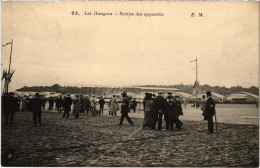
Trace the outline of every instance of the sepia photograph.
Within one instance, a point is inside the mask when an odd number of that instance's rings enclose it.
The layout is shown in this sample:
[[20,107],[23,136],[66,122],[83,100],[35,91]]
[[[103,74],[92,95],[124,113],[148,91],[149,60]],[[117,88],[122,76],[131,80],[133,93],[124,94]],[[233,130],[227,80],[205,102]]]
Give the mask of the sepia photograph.
[[240,2],[164,1],[11,1],[1,1],[1,8],[1,166],[6,167],[259,167],[259,2]]

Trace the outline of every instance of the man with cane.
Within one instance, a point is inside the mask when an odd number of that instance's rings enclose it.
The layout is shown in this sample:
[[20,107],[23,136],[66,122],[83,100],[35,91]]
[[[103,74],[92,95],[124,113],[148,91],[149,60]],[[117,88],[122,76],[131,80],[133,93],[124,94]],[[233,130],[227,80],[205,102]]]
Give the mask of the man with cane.
[[[217,120],[216,121],[215,108],[215,103],[212,97],[211,96],[211,92],[209,91],[206,92],[207,98],[205,108],[205,115],[204,115],[206,120],[208,120],[208,132],[209,134],[213,134],[214,130],[213,132],[213,117],[215,114],[215,120],[216,122]],[[216,127],[217,126],[217,122],[216,123]],[[215,128],[217,129],[217,127]]]

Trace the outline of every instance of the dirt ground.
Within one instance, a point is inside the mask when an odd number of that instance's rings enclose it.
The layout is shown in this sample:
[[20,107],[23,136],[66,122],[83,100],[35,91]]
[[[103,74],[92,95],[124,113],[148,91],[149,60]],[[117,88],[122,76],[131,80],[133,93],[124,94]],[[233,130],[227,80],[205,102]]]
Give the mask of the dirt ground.
[[[55,112],[43,112],[42,117],[43,126],[34,127],[32,121],[32,113],[28,112],[18,112],[15,116],[14,126],[2,127],[2,142],[1,146],[2,162],[2,166],[103,166],[126,166],[130,167],[143,166],[161,166],[190,167],[194,166],[207,167],[211,166],[218,167],[258,167],[259,163],[259,130],[257,125],[250,125],[218,123],[218,132],[212,135],[207,134],[207,122],[203,121],[183,121],[185,127],[180,131],[168,131],[164,130],[160,131],[156,130],[142,129],[142,118],[132,118],[135,125],[131,126],[125,119],[123,126],[119,126],[119,116],[115,117],[106,115],[96,116],[80,115],[80,119],[74,119],[71,113],[69,119],[62,119],[62,115]],[[164,128],[166,123],[163,123]]]

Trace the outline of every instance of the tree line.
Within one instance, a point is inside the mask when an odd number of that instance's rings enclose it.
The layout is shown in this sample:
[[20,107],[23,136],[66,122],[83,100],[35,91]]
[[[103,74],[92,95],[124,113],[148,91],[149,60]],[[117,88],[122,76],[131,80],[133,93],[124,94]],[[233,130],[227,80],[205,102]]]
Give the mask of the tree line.
[[[91,87],[86,87],[66,86],[60,86],[59,84],[55,84],[51,86],[36,86],[28,87],[24,86],[23,88],[17,89],[17,91],[23,91],[42,92],[55,92],[64,94],[67,93],[82,94],[86,94],[90,92],[93,92],[93,88],[95,91],[95,88]],[[259,88],[255,86],[252,86],[248,88],[245,88],[241,86],[233,86],[229,88],[222,86],[223,87],[217,86],[210,86],[206,84],[204,85],[200,85],[199,88],[200,90],[205,91],[209,90],[223,95],[228,95],[232,93],[241,91],[244,92],[248,92],[257,95],[259,95]],[[171,88],[176,88],[181,91],[187,93],[192,94],[193,90],[193,85],[186,85],[181,84],[177,85],[143,85],[139,87],[152,87]]]

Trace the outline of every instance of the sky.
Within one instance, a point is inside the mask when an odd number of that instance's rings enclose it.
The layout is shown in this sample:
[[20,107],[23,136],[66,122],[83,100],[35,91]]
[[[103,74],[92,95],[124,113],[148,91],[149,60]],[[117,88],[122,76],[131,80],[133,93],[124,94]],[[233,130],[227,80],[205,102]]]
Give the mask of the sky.
[[[195,62],[188,62],[198,58],[198,79],[201,84],[230,87],[239,85],[244,87],[259,86],[259,4],[255,2],[2,2],[2,34],[1,43],[4,44],[13,40],[12,69],[16,70],[10,85],[10,90],[15,90],[24,86],[50,86],[57,83],[62,86],[73,85],[81,86],[96,85],[122,86],[141,85],[147,85],[151,84],[158,85],[193,84],[196,79],[196,73]],[[8,65],[10,53],[10,45],[1,48],[1,70],[6,69]],[[164,16],[147,17],[143,16],[120,16],[120,12],[163,13]],[[93,16],[94,11],[118,14],[111,16]],[[191,13],[203,13],[204,17],[191,17]],[[77,11],[82,15],[76,16],[71,15],[71,11]],[[93,13],[89,16],[83,16],[84,11]]]

